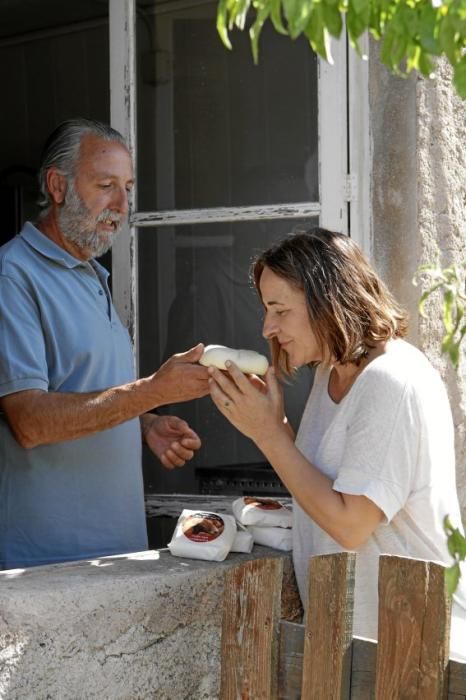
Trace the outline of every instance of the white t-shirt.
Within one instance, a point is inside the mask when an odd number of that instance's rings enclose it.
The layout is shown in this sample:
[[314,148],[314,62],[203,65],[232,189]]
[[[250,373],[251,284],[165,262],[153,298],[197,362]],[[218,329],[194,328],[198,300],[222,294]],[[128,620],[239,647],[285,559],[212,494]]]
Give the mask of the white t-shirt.
[[[318,367],[311,392],[305,408],[296,440],[297,447],[318,469],[334,481],[333,488],[342,493],[366,496],[384,512],[385,520],[357,552],[353,635],[377,639],[377,587],[379,555],[383,553],[437,561],[450,565],[442,519],[448,514],[453,525],[461,528],[461,518],[456,489],[453,423],[447,393],[439,375],[422,353],[403,340],[391,341],[386,353],[373,360],[361,373],[346,396],[336,405],[328,394],[329,368]],[[310,556],[344,551],[342,547],[324,531],[294,501],[293,557],[301,597],[305,606],[307,597],[307,569]],[[464,572],[453,605],[450,657],[466,661],[466,572]]]

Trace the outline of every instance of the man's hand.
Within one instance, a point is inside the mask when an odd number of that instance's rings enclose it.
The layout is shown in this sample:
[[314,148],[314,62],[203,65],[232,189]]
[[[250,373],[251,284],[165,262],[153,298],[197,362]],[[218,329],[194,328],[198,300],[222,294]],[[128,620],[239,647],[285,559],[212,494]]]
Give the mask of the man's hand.
[[157,407],[162,405],[179,403],[206,396],[209,392],[207,368],[197,364],[204,351],[204,344],[199,344],[186,352],[173,355],[149,378],[150,388],[157,400],[153,403]]
[[143,439],[146,444],[162,463],[165,468],[170,469],[181,467],[193,457],[195,451],[201,447],[201,441],[199,437],[184,420],[174,416],[149,414],[145,414],[140,417]]

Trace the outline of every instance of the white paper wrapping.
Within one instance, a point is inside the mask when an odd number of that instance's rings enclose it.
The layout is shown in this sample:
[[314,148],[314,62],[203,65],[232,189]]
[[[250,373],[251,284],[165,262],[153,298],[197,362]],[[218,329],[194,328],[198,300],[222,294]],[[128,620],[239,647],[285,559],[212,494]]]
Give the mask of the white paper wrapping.
[[209,512],[184,509],[179,518],[173,535],[168,547],[171,554],[175,556],[214,561],[223,561],[231,550],[236,534],[236,524],[234,516]]
[[242,526],[238,524],[238,530],[237,530],[231,551],[236,552],[251,553],[254,543],[252,535],[247,529]]
[[248,529],[254,539],[254,543],[270,547],[284,551],[292,551],[292,529],[289,529],[277,527],[270,527],[248,526]]
[[244,525],[249,525],[281,527],[285,528],[292,526],[292,511],[278,500],[273,498],[258,497],[250,496],[243,496],[232,502],[232,509],[237,521]]

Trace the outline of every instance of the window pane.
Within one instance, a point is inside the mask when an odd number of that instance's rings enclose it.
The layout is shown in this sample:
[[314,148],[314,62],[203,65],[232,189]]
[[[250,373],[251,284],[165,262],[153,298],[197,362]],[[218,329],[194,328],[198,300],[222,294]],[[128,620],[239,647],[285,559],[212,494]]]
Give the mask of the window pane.
[[182,8],[175,2],[140,3],[138,27],[139,210],[184,209],[318,200],[317,153],[317,61],[306,40],[290,41],[266,25],[261,35],[259,66],[253,64],[247,31],[233,33],[233,51],[226,50],[217,34],[215,26],[216,3],[185,2]]
[[[150,374],[173,353],[185,351],[199,342],[251,349],[269,355],[268,346],[261,334],[263,312],[258,297],[249,280],[250,262],[256,254],[291,231],[318,224],[309,222],[274,221],[205,225],[139,230],[140,340],[141,374]],[[204,445],[191,464],[180,471],[168,472],[155,466],[153,459],[147,456],[145,460],[146,483],[149,490],[159,491],[194,492],[199,491],[199,472],[195,468],[214,469],[226,465],[244,465],[246,470],[265,461],[252,442],[239,434],[221,415],[211,401],[210,396],[198,401],[166,407],[162,410],[185,418],[200,435]],[[293,425],[297,426],[310,387],[310,372],[304,369],[294,384],[286,388],[287,414]]]

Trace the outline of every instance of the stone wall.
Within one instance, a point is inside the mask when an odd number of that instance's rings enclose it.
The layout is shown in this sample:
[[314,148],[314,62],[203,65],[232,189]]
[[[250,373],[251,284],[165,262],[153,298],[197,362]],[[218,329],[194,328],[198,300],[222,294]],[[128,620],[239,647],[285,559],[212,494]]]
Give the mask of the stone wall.
[[458,372],[453,369],[447,357],[441,355],[440,349],[443,332],[440,311],[440,298],[433,299],[426,305],[427,319],[420,318],[417,309],[421,290],[411,282],[419,265],[439,260],[443,267],[466,260],[466,103],[457,96],[451,83],[451,71],[445,61],[439,61],[434,78],[427,80],[414,75],[406,79],[391,75],[378,60],[378,47],[373,41],[371,45],[369,66],[372,155],[372,194],[373,248],[375,264],[400,302],[408,309],[411,317],[411,340],[423,350],[440,372],[448,388],[456,430],[457,482],[464,517],[466,517],[466,369],[465,352]]
[[[418,79],[416,93],[417,115],[417,159],[418,181],[417,187],[420,264],[439,260],[443,268],[466,260],[466,102],[459,98],[452,87],[450,66],[444,61],[439,61],[434,80]],[[459,369],[455,372],[446,356],[439,357],[439,349],[443,333],[443,327],[440,321],[440,299],[436,298],[427,306],[428,318],[419,320],[419,331],[420,343],[431,360],[439,369],[448,387],[456,430],[456,444],[458,484],[464,517],[466,517],[466,364],[464,351]]]
[[268,556],[284,558],[284,578],[281,617],[295,621],[300,612],[300,605],[289,555],[258,546],[251,555],[230,554],[223,563],[174,558],[166,550],[66,564],[0,572],[0,697],[4,700],[75,700],[79,698],[106,700],[130,700],[152,698],[159,700],[213,700],[219,697],[220,655],[224,573],[228,568],[248,559]]

